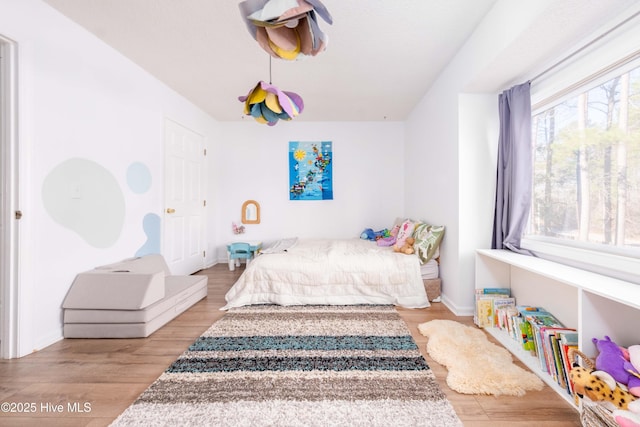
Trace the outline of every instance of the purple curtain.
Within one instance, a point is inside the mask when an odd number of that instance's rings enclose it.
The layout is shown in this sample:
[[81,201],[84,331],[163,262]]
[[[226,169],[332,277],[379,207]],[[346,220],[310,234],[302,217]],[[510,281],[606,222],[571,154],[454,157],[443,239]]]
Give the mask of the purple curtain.
[[492,249],[509,249],[516,252],[529,254],[529,252],[520,248],[521,238],[527,223],[531,202],[532,175],[531,118],[530,81],[523,84],[515,86],[499,95],[500,132],[499,137],[496,194],[492,244]]

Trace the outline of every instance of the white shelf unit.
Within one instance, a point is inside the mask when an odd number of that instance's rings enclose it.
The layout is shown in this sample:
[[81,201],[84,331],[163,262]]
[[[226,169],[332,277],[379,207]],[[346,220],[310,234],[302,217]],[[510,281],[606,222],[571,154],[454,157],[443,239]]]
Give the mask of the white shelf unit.
[[[598,353],[592,341],[593,338],[602,338],[606,335],[620,345],[625,346],[640,344],[640,285],[589,272],[539,258],[519,254],[505,250],[478,249],[476,253],[475,266],[475,288],[502,287],[509,288],[518,305],[540,306],[553,314],[567,327],[575,328],[578,332],[580,350],[592,358]],[[573,398],[546,373],[542,371],[537,358],[524,351],[506,332],[493,328],[486,328],[487,332],[493,336],[569,403],[574,404]]]

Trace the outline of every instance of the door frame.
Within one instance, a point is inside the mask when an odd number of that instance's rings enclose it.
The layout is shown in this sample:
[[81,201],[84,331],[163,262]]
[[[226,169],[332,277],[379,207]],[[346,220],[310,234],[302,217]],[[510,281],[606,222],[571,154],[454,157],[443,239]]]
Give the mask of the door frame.
[[[166,259],[173,274],[191,274],[205,267],[205,255],[207,246],[206,229],[206,163],[205,159],[206,153],[206,141],[204,136],[200,133],[184,125],[178,121],[168,117],[164,117],[163,129],[164,149],[164,171],[163,175],[164,185],[164,201],[162,227],[162,233],[161,250]],[[185,268],[185,261],[180,265],[175,265],[166,250],[171,243],[172,236],[168,229],[167,209],[171,208],[169,201],[168,191],[170,186],[167,181],[170,175],[168,172],[169,138],[169,127],[178,128],[198,137],[200,143],[199,148],[198,163],[200,170],[200,179],[199,179],[201,203],[199,210],[200,225],[199,230],[199,236],[200,246],[196,256],[200,257],[200,252],[202,255],[196,268]]]
[[0,216],[0,358],[6,359],[18,357],[18,346],[19,278],[19,215],[18,156],[19,152],[18,137],[18,115],[17,102],[18,82],[17,43],[0,35],[0,160],[1,164],[0,185],[2,190]]

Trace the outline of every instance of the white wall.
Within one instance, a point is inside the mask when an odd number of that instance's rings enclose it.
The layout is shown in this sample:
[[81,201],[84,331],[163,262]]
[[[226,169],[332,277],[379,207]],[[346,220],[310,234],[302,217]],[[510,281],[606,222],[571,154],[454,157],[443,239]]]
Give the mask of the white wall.
[[[225,258],[224,243],[237,237],[231,233],[231,221],[239,222],[242,201],[253,198],[261,203],[262,224],[247,226],[246,238],[270,241],[283,237],[356,236],[366,227],[387,228],[396,217],[409,216],[447,227],[442,249],[443,300],[457,314],[470,314],[473,300],[473,250],[489,246],[493,212],[489,205],[494,196],[497,94],[495,84],[482,86],[482,76],[492,75],[492,63],[511,50],[528,27],[555,3],[551,0],[531,1],[500,0],[404,123],[329,123],[283,122],[271,128],[248,120],[237,123],[218,123],[119,54],[39,0],[0,0],[0,34],[18,42],[19,58],[20,209],[25,213],[20,225],[21,242],[20,337],[20,356],[48,345],[61,337],[61,303],[76,272],[132,255],[143,244],[142,217],[149,212],[163,214],[163,121],[166,116],[205,136],[208,149],[207,220],[208,265]],[[62,162],[75,157],[93,160],[112,173],[122,190],[126,208],[123,231],[111,247],[95,248],[48,216],[42,200],[42,185],[50,171]],[[290,141],[333,141],[334,163],[334,200],[313,202],[288,200],[287,148]],[[149,191],[142,195],[129,192],[124,175],[132,162],[145,162],[154,181]],[[502,81],[502,89],[519,82],[514,72]]]
[[[19,355],[24,355],[53,343],[62,337],[62,302],[73,279],[78,272],[133,255],[146,239],[141,226],[144,215],[151,212],[162,217],[164,193],[163,184],[163,121],[166,116],[205,136],[208,151],[207,214],[207,265],[225,258],[224,243],[236,237],[231,233],[231,221],[240,221],[240,207],[243,201],[251,198],[261,202],[261,225],[247,225],[246,237],[270,241],[283,237],[358,236],[365,227],[379,229],[391,226],[396,217],[403,215],[404,197],[403,187],[404,127],[403,123],[309,123],[283,122],[272,128],[248,120],[238,123],[218,123],[105,44],[39,0],[0,0],[0,33],[18,43],[19,55],[20,209],[25,213],[20,225],[21,251],[19,313]],[[71,158],[87,159],[97,163],[113,175],[122,191],[125,205],[124,227],[116,243],[106,248],[94,248],[79,235],[58,223],[47,212],[42,200],[43,182],[56,166]],[[289,140],[310,141],[333,141],[334,163],[334,201],[290,201],[288,195],[288,144]],[[150,190],[142,195],[130,192],[125,177],[128,165],[141,161],[148,167],[153,180]]]
[[[460,269],[458,279],[462,283],[470,283],[474,286],[475,274],[474,269],[475,249],[489,247],[491,243],[493,216],[495,201],[495,179],[497,163],[497,148],[499,121],[498,114],[498,97],[493,94],[462,94],[458,97],[459,107],[459,155],[460,175],[458,199],[459,211],[458,215],[459,221],[458,237],[459,245],[458,253],[460,265],[473,267]],[[448,287],[447,299],[450,305],[460,312],[466,312],[469,304],[473,304],[473,294],[467,286]]]
[[[259,201],[261,208],[261,224],[246,224],[246,233],[239,238],[269,242],[285,237],[358,237],[364,228],[382,229],[391,227],[395,218],[404,215],[404,174],[402,165],[404,161],[404,124],[397,122],[280,122],[274,127],[258,124],[251,117],[242,122],[221,124],[221,144],[215,154],[214,181],[219,182],[217,212],[220,241],[217,251],[220,261],[226,258],[224,243],[238,238],[231,231],[232,221],[240,225],[241,204],[248,199]],[[319,201],[293,201],[289,200],[288,141],[332,141],[334,194],[333,200]]]
[[[521,34],[536,17],[547,8],[550,2],[517,2],[501,0],[497,3],[411,114],[406,123],[407,144],[405,160],[406,178],[405,183],[407,216],[422,217],[435,224],[447,226],[441,250],[441,275],[443,282],[443,302],[457,315],[468,315],[473,313],[474,263],[472,254],[476,248],[489,247],[494,210],[486,205],[495,196],[489,190],[495,181],[495,160],[489,157],[497,143],[497,138],[491,141],[497,133],[497,94],[493,91],[467,96],[466,87],[477,75],[486,71],[486,67]],[[477,201],[482,206],[473,206]],[[482,197],[474,192],[482,192]]]
[[[168,117],[204,135],[209,149],[216,148],[218,123],[92,35],[39,0],[0,0],[0,33],[18,43],[19,91],[20,209],[25,213],[20,223],[21,246],[20,259],[21,286],[19,296],[19,354],[23,355],[46,346],[62,337],[62,302],[71,283],[78,272],[134,255],[146,240],[141,221],[146,213],[154,213],[162,217],[164,192],[163,187],[163,119]],[[54,167],[71,158],[83,158],[97,163],[115,177],[124,197],[125,207],[124,225],[118,239],[109,247],[97,248],[89,244],[80,236],[57,222],[47,213],[42,198],[43,182]],[[128,187],[126,177],[127,166],[139,161],[146,165],[152,178],[152,185],[145,194],[136,194]],[[215,228],[208,231],[208,240],[216,242]]]
[[[441,276],[443,280],[443,302],[458,315],[471,314],[473,310],[474,264],[474,249],[490,247],[494,211],[493,207],[498,128],[497,101],[498,92],[528,80],[610,28],[612,24],[631,14],[637,7],[637,2],[620,0],[614,4],[591,3],[592,8],[580,2],[562,3],[547,0],[534,2],[526,1],[498,0],[463,47],[449,64],[412,113],[406,123],[407,144],[405,154],[406,179],[405,183],[407,216],[421,217],[447,228],[441,250]],[[430,188],[429,197],[422,197],[426,186]],[[547,34],[557,30],[557,36],[550,40]]]

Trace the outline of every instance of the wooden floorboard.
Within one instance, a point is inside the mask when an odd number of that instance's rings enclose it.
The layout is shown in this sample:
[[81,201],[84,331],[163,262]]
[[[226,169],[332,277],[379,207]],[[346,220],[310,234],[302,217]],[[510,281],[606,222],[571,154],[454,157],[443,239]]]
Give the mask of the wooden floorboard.
[[[19,359],[0,360],[0,402],[4,403],[0,416],[0,425],[23,426],[107,426],[121,413],[203,332],[225,313],[219,310],[224,304],[224,295],[243,271],[242,267],[230,272],[225,262],[196,274],[208,275],[208,296],[149,337],[142,339],[64,339],[38,352]],[[546,426],[553,427],[580,426],[578,413],[558,395],[547,387],[538,392],[529,392],[523,397],[461,395],[446,386],[446,369],[431,360],[426,351],[426,338],[419,333],[417,327],[421,323],[435,319],[449,319],[472,325],[472,317],[455,317],[442,303],[433,303],[429,309],[398,309],[445,392],[466,427]],[[19,412],[5,412],[8,407]]]

